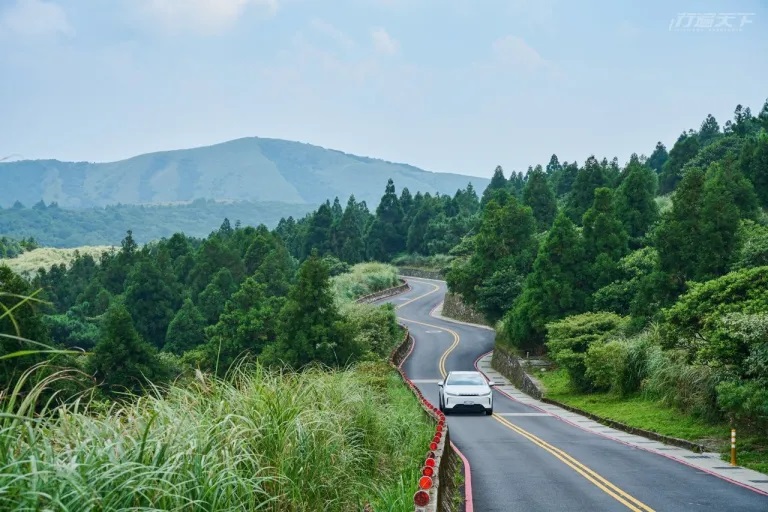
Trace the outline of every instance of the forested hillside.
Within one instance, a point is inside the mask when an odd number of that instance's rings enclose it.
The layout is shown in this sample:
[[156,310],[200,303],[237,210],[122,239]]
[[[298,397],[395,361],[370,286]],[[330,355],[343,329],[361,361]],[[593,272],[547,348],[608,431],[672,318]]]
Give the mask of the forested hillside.
[[10,238],[18,239],[32,237],[45,247],[74,248],[86,245],[118,245],[128,229],[134,231],[135,241],[141,244],[170,237],[177,232],[196,238],[204,238],[217,229],[225,217],[245,225],[264,225],[273,229],[281,218],[292,215],[299,216],[311,210],[316,206],[270,202],[220,202],[200,199],[189,204],[171,205],[117,205],[100,208],[66,209],[55,203],[47,204],[42,201],[32,205],[16,204],[10,208],[0,210],[0,232]]
[[[625,166],[590,156],[583,164],[560,162],[554,154],[546,167],[536,166],[524,176],[513,175],[507,180],[499,168],[485,193],[477,230],[451,251],[457,256],[448,275],[449,286],[499,325],[498,343],[525,353],[546,353],[568,372],[573,388],[583,391],[609,390],[627,396],[640,392],[695,414],[712,419],[726,417],[754,428],[768,429],[768,217],[768,101],[756,116],[740,105],[722,128],[710,114],[698,130],[683,132],[669,151],[660,142],[648,158],[634,154]],[[658,198],[671,193],[671,207],[661,213]]]
[[[483,188],[489,180],[446,173],[428,172],[413,166],[353,155],[308,144],[269,138],[248,137],[204,147],[144,154],[122,161],[106,163],[62,162],[55,160],[23,161],[0,163],[0,177],[5,185],[0,191],[0,207],[9,208],[18,200],[27,207],[44,200],[46,204],[56,203],[63,208],[101,207],[122,204],[168,204],[203,199],[316,205],[335,196],[345,198],[354,193],[358,199],[372,204],[379,199],[381,188],[389,177],[413,191],[451,193],[471,179],[475,186]],[[139,225],[122,228],[138,230]]]

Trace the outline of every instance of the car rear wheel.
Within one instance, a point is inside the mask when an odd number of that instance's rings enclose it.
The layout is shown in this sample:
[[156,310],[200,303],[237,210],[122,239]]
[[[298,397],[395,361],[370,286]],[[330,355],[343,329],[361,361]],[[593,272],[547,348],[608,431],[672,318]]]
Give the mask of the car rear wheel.
[[485,414],[490,416],[491,415],[493,414],[493,408],[489,408],[491,409],[485,409]]

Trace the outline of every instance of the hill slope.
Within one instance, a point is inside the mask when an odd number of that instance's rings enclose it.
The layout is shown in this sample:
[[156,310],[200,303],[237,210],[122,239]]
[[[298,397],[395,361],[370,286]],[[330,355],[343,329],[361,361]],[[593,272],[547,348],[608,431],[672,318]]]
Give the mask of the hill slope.
[[62,207],[81,208],[119,204],[153,204],[187,202],[199,198],[236,201],[266,201],[315,205],[337,196],[343,201],[353,192],[358,200],[365,200],[371,208],[378,204],[388,178],[392,178],[399,190],[407,186],[412,193],[418,191],[451,195],[471,181],[479,192],[489,183],[488,179],[453,174],[429,172],[407,165],[352,155],[307,144],[276,139],[249,137],[205,147],[151,153],[112,163],[63,162],[55,160],[30,160],[0,163],[0,178],[4,184],[0,191],[0,206],[7,207],[18,201],[28,206],[43,200],[47,203],[56,202]]

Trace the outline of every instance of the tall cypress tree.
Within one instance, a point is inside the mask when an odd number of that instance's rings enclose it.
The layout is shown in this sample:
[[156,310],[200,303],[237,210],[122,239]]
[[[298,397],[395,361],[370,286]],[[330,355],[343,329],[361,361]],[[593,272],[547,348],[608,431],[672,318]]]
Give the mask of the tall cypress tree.
[[162,350],[180,355],[187,351],[203,344],[205,341],[204,329],[206,324],[204,318],[199,310],[189,298],[187,298],[168,326],[165,344]]
[[539,251],[533,266],[533,270],[527,277],[522,294],[506,317],[505,328],[514,345],[524,349],[538,349],[543,346],[546,322],[568,315],[585,311],[587,299],[587,290],[588,268],[584,253],[584,244],[576,228],[564,212],[560,212]]
[[572,188],[568,197],[566,208],[566,212],[570,219],[575,223],[580,223],[585,212],[589,209],[593,202],[594,198],[594,191],[598,188],[607,186],[608,182],[604,168],[593,155],[587,159],[583,168],[579,170]]
[[649,167],[641,164],[636,154],[633,154],[624,172],[625,176],[616,193],[616,210],[629,236],[631,247],[637,249],[642,245],[642,239],[654,223],[658,220],[659,214],[658,206],[654,198],[656,190],[657,179],[653,170]]
[[279,341],[266,352],[264,358],[267,362],[276,363],[281,360],[286,363],[299,368],[314,362],[318,362],[333,366],[346,364],[356,353],[351,337],[345,328],[332,293],[328,270],[317,254],[313,253],[302,265],[299,270],[296,283],[291,290],[279,318]]
[[659,193],[666,194],[674,190],[683,176],[683,166],[695,157],[698,152],[700,147],[697,136],[693,133],[682,133],[669,153],[669,157],[663,167],[660,178],[660,186]]
[[493,175],[489,184],[483,192],[481,202],[481,207],[485,205],[490,200],[496,198],[498,193],[506,193],[509,188],[509,183],[505,177],[501,166],[497,166],[494,171]]
[[669,156],[666,148],[664,144],[659,141],[647,162],[648,166],[652,169],[659,175],[662,171],[663,165],[667,160]]
[[106,388],[108,392],[120,392],[126,390],[137,394],[149,382],[158,383],[156,380],[163,377],[162,365],[157,357],[157,352],[154,347],[142,339],[135,329],[134,322],[125,306],[116,301],[106,313],[100,331],[99,340],[95,346],[88,364],[89,370]]
[[537,226],[537,231],[546,231],[551,225],[555,217],[557,210],[556,200],[553,192],[549,185],[546,175],[540,166],[537,166],[529,175],[523,193],[523,203],[531,207]]
[[384,194],[377,209],[375,218],[366,235],[367,254],[369,258],[382,261],[388,261],[396,254],[404,250],[406,243],[406,237],[403,231],[403,222],[404,214],[398,197],[395,192],[394,182],[389,178]]
[[585,256],[591,265],[590,274],[592,278],[589,283],[592,291],[596,290],[614,281],[617,276],[617,263],[628,251],[627,236],[621,221],[616,214],[613,202],[613,194],[610,188],[598,188],[595,192],[595,198],[592,206],[585,214],[583,220],[583,235],[585,251]]

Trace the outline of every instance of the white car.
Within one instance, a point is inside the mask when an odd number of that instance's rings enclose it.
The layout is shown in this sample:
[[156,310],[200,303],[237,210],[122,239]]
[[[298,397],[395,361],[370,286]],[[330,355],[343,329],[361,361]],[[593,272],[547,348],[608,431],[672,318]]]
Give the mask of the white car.
[[488,381],[483,374],[477,371],[453,371],[448,373],[444,381],[439,382],[439,408],[444,414],[448,415],[450,411],[459,410],[482,410],[488,415],[493,415],[493,396],[491,388],[496,384],[492,381]]

